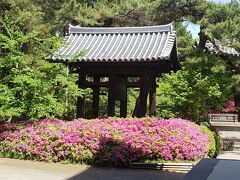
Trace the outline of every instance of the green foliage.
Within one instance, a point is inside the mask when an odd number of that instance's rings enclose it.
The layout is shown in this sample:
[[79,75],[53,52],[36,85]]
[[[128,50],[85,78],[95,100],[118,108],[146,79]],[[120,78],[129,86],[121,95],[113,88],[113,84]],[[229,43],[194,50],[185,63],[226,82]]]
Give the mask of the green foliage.
[[206,15],[206,19],[209,23],[207,27],[209,31],[213,34],[215,38],[222,40],[228,39],[231,38],[236,38],[240,37],[239,23],[240,19],[239,15],[240,11],[240,3],[234,0],[230,2],[232,3],[224,4],[217,4],[213,3],[209,4],[209,8],[207,10]]
[[216,148],[215,155],[213,156],[217,157],[222,151],[222,140],[218,132],[216,131],[214,131],[214,136],[216,144]]
[[[239,1],[235,0],[234,0],[229,3],[225,4],[221,4],[209,3],[209,7],[207,11],[206,12],[205,21],[208,23],[207,30],[211,35],[211,36],[220,40],[223,42],[224,46],[230,46],[235,47],[238,51],[240,48],[239,38],[240,36],[240,18],[238,14],[240,13],[240,5]],[[237,110],[240,106],[240,99],[239,101],[240,93],[240,75],[239,77],[240,71],[239,66],[240,62],[240,58],[238,57],[225,57],[221,60],[226,62],[224,67],[225,67],[227,71],[231,74],[231,82],[232,82],[231,86],[234,90],[233,94],[234,94],[235,103]]]
[[202,73],[195,73],[191,75],[184,71],[179,71],[174,74],[164,76],[161,83],[159,83],[158,94],[158,106],[157,106],[160,117],[186,117],[195,120],[199,120],[202,114],[215,104],[220,98],[222,94],[220,90],[219,84],[212,84],[213,82],[207,77],[203,77]]
[[189,32],[186,32],[186,31],[183,25],[181,24],[183,23],[176,23],[175,25],[177,33],[177,41],[178,53],[181,54],[188,53],[192,51],[193,40]]
[[157,0],[159,1],[155,1],[157,6],[156,10],[155,19],[161,24],[167,22],[177,21],[181,21],[183,18],[187,18],[193,21],[195,21],[201,19],[204,15],[207,8],[207,2],[204,0],[190,0],[192,1],[186,0]]
[[231,93],[231,89],[226,87],[230,84],[228,74],[222,70],[220,62],[216,57],[199,52],[195,52],[195,54],[188,58],[183,64],[183,68],[175,73],[166,74],[160,79],[159,86],[157,90],[157,112],[160,117],[185,117],[193,120],[200,121],[204,112],[221,104],[223,100],[228,99]]
[[200,126],[200,130],[204,132],[209,136],[210,140],[210,149],[208,153],[208,155],[210,158],[215,157],[216,157],[217,153],[217,142],[215,141],[215,137],[214,132],[211,131],[208,127],[204,126]]
[[[14,2],[10,1],[6,1],[11,5],[9,9],[4,9],[0,11],[0,25],[1,29],[0,38],[0,46],[7,50],[6,54],[0,56],[0,76],[1,80],[0,85],[0,113],[1,119],[10,120],[14,117],[14,119],[36,119],[53,116],[60,117],[66,117],[64,116],[74,117],[75,104],[77,96],[83,94],[75,85],[76,77],[67,75],[65,66],[50,64],[44,60],[48,54],[54,51],[59,44],[59,38],[53,37],[49,37],[40,30],[43,24],[38,25],[37,22],[42,23],[40,18],[41,14],[36,7],[30,11],[28,8],[34,6],[30,1],[20,1]],[[21,19],[17,17],[25,17]]]
[[[236,92],[240,92],[239,58],[224,58],[222,59],[213,55],[208,55],[197,50],[194,50],[190,47],[194,44],[189,40],[188,36],[181,26],[177,26],[178,34],[178,49],[181,54],[187,52],[191,54],[182,64],[182,69],[176,73],[172,73],[169,75],[165,75],[160,80],[158,91],[158,115],[165,117],[170,117],[177,116],[190,118],[199,121],[204,112],[217,106],[221,106],[223,101],[227,99],[233,98],[233,93],[232,89],[234,89],[235,97]],[[219,4],[203,1],[186,1],[182,0],[178,1],[172,0],[174,1],[168,1],[164,4],[160,4],[158,10],[164,14],[159,16],[160,21],[164,17],[166,22],[172,19],[179,21],[183,18],[194,22],[198,22],[205,27],[209,36],[220,40],[227,46],[233,46],[237,49],[239,49],[239,41],[233,41],[234,38],[238,38],[240,33],[239,20],[240,5],[238,1],[231,1],[231,3],[225,4]],[[165,13],[167,12],[162,10],[167,8],[172,9],[170,12],[177,12],[173,14]],[[239,99],[236,95],[235,102]]]
[[[0,5],[0,46],[6,50],[6,55],[0,55],[0,119],[7,119],[33,119],[52,116],[69,119],[74,117],[76,100],[77,96],[83,96],[86,101],[86,115],[90,117],[91,109],[91,89],[78,89],[75,83],[77,79],[76,75],[69,74],[66,66],[49,63],[44,59],[58,48],[63,39],[55,37],[56,32],[62,36],[66,34],[69,24],[87,26],[138,26],[163,24],[174,22],[177,33],[177,47],[180,55],[191,54],[182,64],[182,68],[179,72],[165,75],[160,79],[157,102],[158,115],[164,117],[178,116],[191,118],[195,120],[201,119],[202,113],[221,104],[225,99],[232,98],[231,88],[240,89],[240,80],[239,72],[229,66],[228,61],[193,50],[193,41],[180,22],[184,19],[205,24],[208,34],[212,37],[222,40],[231,39],[240,37],[239,17],[240,9],[239,2],[234,0],[227,4],[218,4],[201,0],[150,0],[108,0],[94,1],[94,8],[88,7],[87,0],[45,0],[43,4],[41,0],[1,0]],[[139,91],[135,89],[128,89],[128,115],[132,114]],[[106,116],[107,90],[103,87],[100,91],[106,95],[100,97],[100,116]],[[230,44],[239,50],[240,46],[238,40]],[[232,60],[235,67],[240,67],[239,59]],[[82,52],[75,56],[81,56]]]

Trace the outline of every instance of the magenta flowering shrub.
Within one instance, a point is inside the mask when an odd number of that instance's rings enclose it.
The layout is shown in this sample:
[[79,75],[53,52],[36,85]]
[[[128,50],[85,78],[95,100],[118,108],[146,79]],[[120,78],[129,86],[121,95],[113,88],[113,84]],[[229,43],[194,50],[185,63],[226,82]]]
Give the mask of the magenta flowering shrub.
[[206,117],[211,113],[234,113],[236,112],[235,105],[235,101],[233,100],[229,100],[225,102],[222,109],[213,109],[205,113],[205,117]]
[[209,116],[209,114],[213,114],[228,113],[236,113],[237,111],[235,107],[235,101],[233,100],[229,100],[224,103],[222,108],[220,109],[212,109],[204,113],[201,117],[204,118],[208,118]]
[[210,140],[207,134],[199,130],[199,126],[187,120],[177,118],[165,120],[154,118],[147,118],[135,119],[118,119],[114,120],[104,119],[86,120],[82,119],[71,121],[55,120],[47,119],[40,121],[28,123],[28,122],[13,124],[7,124],[0,126],[0,153],[2,157],[6,157],[35,160],[40,161],[54,161],[52,162],[67,161],[77,163],[81,162],[90,163],[107,163],[119,165],[123,164],[127,165],[137,161],[150,160],[194,160],[205,156],[209,150],[210,146]]
[[228,100],[225,104],[224,108],[223,108],[222,112],[232,113],[236,112],[235,105],[235,101],[233,100]]

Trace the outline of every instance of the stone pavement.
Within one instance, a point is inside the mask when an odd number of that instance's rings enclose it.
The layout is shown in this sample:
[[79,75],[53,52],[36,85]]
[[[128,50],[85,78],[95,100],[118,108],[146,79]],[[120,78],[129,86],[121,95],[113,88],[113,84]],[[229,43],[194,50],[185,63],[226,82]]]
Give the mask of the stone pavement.
[[236,160],[240,160],[240,151],[225,151],[216,158],[218,159],[229,159]]
[[158,170],[150,170],[132,169],[110,168],[103,168],[95,167],[84,165],[71,165],[69,164],[65,165],[57,163],[47,163],[19,160],[0,158],[0,180],[60,180],[64,179],[75,180],[120,180],[137,180],[135,179],[144,180],[153,180],[157,179],[160,180],[182,180],[185,175],[184,173],[162,172]]
[[220,159],[218,159],[204,158],[184,177],[184,180],[239,180],[240,178],[240,160]]

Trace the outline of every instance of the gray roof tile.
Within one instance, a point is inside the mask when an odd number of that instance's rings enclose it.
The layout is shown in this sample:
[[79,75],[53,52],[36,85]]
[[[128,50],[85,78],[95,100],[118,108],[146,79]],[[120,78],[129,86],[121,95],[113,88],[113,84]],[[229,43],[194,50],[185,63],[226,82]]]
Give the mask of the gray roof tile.
[[[173,29],[172,23],[171,24],[156,26],[134,27],[125,27],[103,28],[92,28],[72,26],[69,30],[70,35],[66,39],[65,43],[50,59],[58,61],[67,61],[98,62],[105,61],[112,62],[116,61],[120,62],[137,61],[151,61],[155,60],[168,59],[172,50],[174,43],[176,39],[176,33]],[[77,56],[80,52],[84,52],[84,56]]]
[[206,43],[206,47],[210,53],[219,55],[228,56],[236,57],[240,57],[240,51],[239,53],[236,49],[232,47],[224,46],[218,43],[219,44],[214,46],[212,43]]

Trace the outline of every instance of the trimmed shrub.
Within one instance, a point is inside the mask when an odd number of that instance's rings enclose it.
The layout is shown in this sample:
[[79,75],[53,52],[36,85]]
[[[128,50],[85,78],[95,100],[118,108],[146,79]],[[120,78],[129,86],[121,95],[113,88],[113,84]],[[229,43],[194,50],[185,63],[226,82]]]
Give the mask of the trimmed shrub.
[[82,119],[72,121],[68,121],[47,119],[36,122],[26,122],[15,124],[5,124],[0,127],[0,152],[2,157],[6,157],[51,162],[59,162],[61,161],[75,163],[100,163],[116,165],[128,165],[134,162],[148,160],[161,160],[165,161],[172,160],[195,160],[204,157],[208,152],[210,148],[210,140],[208,135],[204,132],[200,130],[199,126],[187,120],[177,118],[165,120],[154,118],[147,118],[133,119],[117,119],[113,120],[105,119],[86,120]]
[[210,148],[208,154],[209,157],[213,158],[218,156],[221,151],[221,139],[218,133],[210,129],[208,129],[210,128],[204,125],[201,125],[200,128],[201,132],[202,131],[209,135],[210,141]]
[[209,157],[214,157],[216,152],[216,143],[215,139],[214,134],[208,127],[204,126],[200,126],[200,130],[204,132],[209,136],[210,140],[210,148],[208,154]]
[[213,132],[214,131],[212,131],[214,135],[215,140],[216,144],[216,149],[214,157],[216,157],[221,153],[222,149],[222,143],[223,145],[222,140],[218,132],[216,131]]

